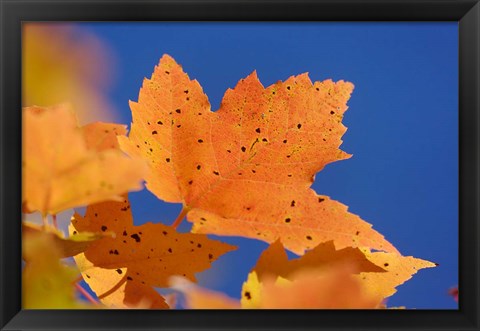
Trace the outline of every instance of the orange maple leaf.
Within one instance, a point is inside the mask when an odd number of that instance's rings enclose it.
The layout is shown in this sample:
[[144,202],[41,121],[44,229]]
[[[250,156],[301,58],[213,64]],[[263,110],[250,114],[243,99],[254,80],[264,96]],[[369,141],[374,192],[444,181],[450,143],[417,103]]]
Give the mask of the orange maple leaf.
[[[287,255],[281,243],[277,241],[269,246],[261,255],[252,271],[261,283],[280,277],[294,282],[296,275],[317,269],[324,270],[334,269],[342,274],[346,269],[341,268],[346,267],[351,275],[360,285],[363,292],[371,298],[376,298],[379,306],[383,300],[396,292],[396,287],[402,284],[423,268],[435,267],[435,263],[409,256],[402,256],[396,253],[372,252],[368,249],[346,248],[337,251],[331,242],[321,244],[298,258],[289,260]],[[253,295],[244,293],[252,291],[244,286],[242,293],[242,303],[248,306],[248,301],[253,300]]]
[[145,79],[137,102],[130,102],[133,120],[129,137],[119,137],[121,148],[131,155],[142,156],[148,161],[152,171],[146,178],[146,187],[159,198],[168,202],[183,203],[189,221],[194,223],[192,232],[255,238],[271,243],[280,238],[287,249],[300,254],[322,242],[334,240],[337,247],[360,246],[396,252],[395,248],[367,223],[348,211],[346,206],[325,196],[318,195],[310,189],[315,173],[329,163],[348,158],[348,154],[340,150],[341,138],[346,130],[341,121],[354,84],[342,81],[335,83],[330,80],[312,83],[306,73],[265,88],[260,83],[255,72],[239,82],[235,89],[227,90],[219,110],[212,112],[207,98],[198,82],[190,79],[170,56],[164,54],[150,79]]
[[120,151],[112,149],[100,151],[89,147],[82,129],[78,125],[75,115],[67,106],[57,106],[52,108],[32,107],[24,108],[23,113],[23,164],[22,168],[24,184],[23,196],[24,210],[29,212],[38,210],[43,214],[54,214],[70,208],[106,200],[119,199],[120,195],[130,190],[137,190],[141,188],[141,180],[146,170],[144,161],[138,158],[129,158]]
[[261,281],[269,277],[280,277],[288,279],[292,275],[300,271],[307,269],[329,268],[333,266],[347,264],[352,273],[367,272],[386,272],[383,268],[370,261],[360,249],[349,247],[340,250],[336,250],[332,241],[320,244],[300,257],[293,259],[289,259],[285,250],[281,242],[278,239],[262,252],[255,266],[252,270],[256,272],[259,280]]
[[384,298],[386,298],[397,292],[396,288],[408,280],[421,269],[435,267],[439,264],[410,256],[403,256],[394,253],[380,252],[371,252],[368,250],[364,250],[364,252],[369,261],[384,269],[386,271],[381,273],[373,272],[363,272],[355,276],[361,280],[366,289],[371,293],[374,293]]
[[149,308],[167,308],[165,301],[152,287],[168,287],[168,277],[175,275],[180,275],[195,282],[195,273],[208,269],[213,261],[223,254],[236,248],[221,242],[208,239],[205,235],[186,233],[177,233],[172,227],[161,224],[148,223],[137,226],[133,224],[129,201],[126,199],[122,202],[105,202],[88,206],[84,217],[76,213],[73,218],[71,232],[80,231],[96,232],[109,231],[115,234],[115,238],[104,238],[93,243],[89,247],[84,253],[74,257],[77,264],[85,280],[106,306],[129,307],[148,302]]

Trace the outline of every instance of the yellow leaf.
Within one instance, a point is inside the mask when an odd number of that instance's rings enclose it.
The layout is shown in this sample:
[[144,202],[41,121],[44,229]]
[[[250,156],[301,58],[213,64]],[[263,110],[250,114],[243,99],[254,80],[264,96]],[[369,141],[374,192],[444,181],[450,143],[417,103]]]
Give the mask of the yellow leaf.
[[22,245],[22,254],[26,263],[23,269],[22,276],[22,304],[24,309],[72,309],[87,308],[88,306],[79,302],[75,297],[75,292],[73,284],[79,272],[71,267],[65,265],[60,262],[61,253],[52,237],[35,231],[30,231],[23,234]]
[[68,101],[77,109],[80,122],[87,123],[94,120],[113,121],[116,116],[114,107],[109,100],[107,94],[114,73],[112,69],[113,58],[105,45],[93,34],[89,33],[84,29],[79,29],[70,24],[39,22],[25,22],[22,26],[22,106],[38,105],[45,106],[57,104]]
[[140,301],[145,298],[145,293],[149,293],[147,299],[162,305],[153,305],[152,308],[168,308],[161,296],[154,291],[151,287],[167,287],[169,277],[173,275],[179,275],[195,281],[195,273],[200,272],[210,267],[211,263],[223,254],[236,248],[221,242],[208,239],[205,235],[177,233],[172,227],[161,224],[148,223],[137,226],[133,224],[129,201],[126,199],[121,202],[105,202],[89,206],[84,217],[76,213],[72,221],[72,231],[110,231],[115,233],[115,238],[105,238],[93,243],[84,254],[74,257],[86,281],[97,295],[105,304],[119,307]]
[[352,83],[341,81],[335,83],[330,80],[312,83],[306,74],[299,75],[265,88],[261,84],[255,72],[240,81],[234,89],[227,90],[219,110],[212,112],[207,98],[198,82],[190,79],[170,56],[164,54],[150,79],[145,79],[137,102],[130,102],[133,120],[129,137],[119,137],[120,147],[130,155],[141,156],[148,161],[151,171],[146,178],[146,187],[159,198],[165,201],[182,203],[189,212],[186,218],[194,224],[192,232],[255,238],[271,243],[280,238],[285,247],[300,255],[322,242],[334,240],[337,248],[356,246],[396,252],[395,248],[368,224],[355,215],[348,212],[346,206],[325,196],[320,196],[310,189],[315,174],[329,163],[348,158],[348,154],[340,150],[341,138],[346,130],[341,121],[353,88]]
[[263,286],[259,281],[257,273],[254,271],[249,274],[247,280],[243,283],[242,288],[242,295],[240,300],[242,308],[247,309],[261,308],[263,301]]
[[22,222],[22,232],[23,236],[34,235],[40,237],[46,237],[48,241],[55,245],[61,258],[70,257],[85,251],[92,243],[99,239],[108,235],[108,234],[85,232],[75,233],[69,238],[65,238],[61,232],[52,227],[47,227],[47,228],[32,223]]
[[43,108],[35,107],[25,108],[23,112],[23,153],[24,159],[22,168],[24,182],[23,199],[28,210],[33,211],[37,210],[44,214],[54,214],[73,207],[81,206],[100,201],[120,199],[120,195],[130,190],[137,190],[141,188],[140,182],[146,170],[143,160],[129,158],[120,151],[112,149],[100,151],[88,148],[82,129],[78,126],[74,113],[64,105],[50,108]]

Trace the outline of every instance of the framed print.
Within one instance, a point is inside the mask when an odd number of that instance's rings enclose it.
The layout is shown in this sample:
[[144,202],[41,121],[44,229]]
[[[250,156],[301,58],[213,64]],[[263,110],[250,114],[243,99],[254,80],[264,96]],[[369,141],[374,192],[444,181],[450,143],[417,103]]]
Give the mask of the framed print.
[[479,227],[479,1],[240,1],[222,2],[188,1],[1,1],[2,14],[1,173],[1,330],[46,329],[282,329],[479,329],[478,304]]

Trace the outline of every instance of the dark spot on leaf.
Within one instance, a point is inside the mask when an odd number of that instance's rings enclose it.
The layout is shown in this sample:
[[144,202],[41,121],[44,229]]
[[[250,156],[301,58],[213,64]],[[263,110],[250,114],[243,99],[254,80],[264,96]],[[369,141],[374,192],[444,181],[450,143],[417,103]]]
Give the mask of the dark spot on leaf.
[[249,300],[251,300],[251,296],[250,292],[246,291],[244,294],[245,297]]
[[169,233],[166,231],[162,231],[163,235],[167,235]]
[[113,252],[113,254],[118,255],[119,255],[118,249],[117,251],[116,248]]
[[152,135],[156,135],[158,133],[155,129],[153,132],[152,130]]
[[356,231],[356,235],[359,235],[361,233],[358,231]]
[[166,74],[170,74],[170,72],[169,71],[165,71]]
[[153,149],[151,148],[149,148],[150,152],[153,152]]
[[263,142],[267,142],[269,141],[265,138],[263,138],[262,140]]
[[170,162],[171,159],[169,158],[164,159],[167,161],[165,162]]
[[213,171],[214,174],[218,176],[219,174],[219,172],[215,171]]
[[193,181],[194,180],[191,180],[187,183],[190,185],[192,185]]
[[283,141],[284,144],[288,142],[287,141],[286,139],[284,140]]
[[202,246],[199,242],[197,245],[198,248],[201,248]]
[[325,199],[324,198],[320,198],[319,196],[318,201],[319,203],[323,202]]
[[184,93],[187,94],[190,92],[188,90],[184,90]]
[[199,144],[200,143],[203,143],[203,140],[202,139],[198,139]]
[[299,129],[303,126],[300,124],[298,124],[297,127]]
[[135,239],[135,240],[137,243],[141,241],[141,239],[139,235],[138,234],[134,234],[130,236],[131,238]]
[[285,223],[290,223],[291,222],[291,218],[286,218],[285,221]]
[[104,233],[107,229],[108,228],[104,225],[102,225],[101,229]]
[[201,169],[201,165],[197,165],[196,169],[197,167],[197,170],[199,170]]
[[172,253],[172,248],[168,248],[168,252]]
[[290,90],[292,88],[289,86],[287,86],[287,90]]
[[294,207],[295,205],[295,200],[292,200],[291,205],[291,207]]
[[163,125],[163,122],[159,120],[157,123],[157,124],[162,125]]
[[246,151],[246,147],[242,146],[241,149],[242,152],[245,152]]
[[175,112],[177,113],[181,113],[181,110],[180,109],[176,109]]
[[118,274],[122,274],[122,270],[120,269],[116,269],[116,271]]
[[177,125],[177,128],[180,128],[181,126],[182,125]]
[[73,231],[73,234],[76,235],[77,233],[77,231]]
[[252,173],[256,173],[256,171],[252,169],[252,171],[251,169]]
[[93,215],[96,217],[98,217],[98,214],[96,213]]
[[332,115],[336,113],[333,111],[331,111],[330,114],[332,114]]
[[388,263],[384,263],[384,266],[387,267],[390,265]]
[[231,150],[227,150],[228,153],[231,153]]
[[208,257],[210,260],[213,259],[213,255],[212,254],[208,254]]
[[126,231],[123,231],[123,236],[127,236],[128,235]]
[[260,127],[259,129],[258,127],[255,131],[258,133],[261,133]]
[[134,279],[129,276],[127,276],[127,280],[131,281]]
[[306,237],[307,240],[312,240],[312,237],[308,235]]
[[87,274],[86,273],[86,277],[90,279],[91,277]]
[[319,88],[317,86],[316,90],[319,91]]

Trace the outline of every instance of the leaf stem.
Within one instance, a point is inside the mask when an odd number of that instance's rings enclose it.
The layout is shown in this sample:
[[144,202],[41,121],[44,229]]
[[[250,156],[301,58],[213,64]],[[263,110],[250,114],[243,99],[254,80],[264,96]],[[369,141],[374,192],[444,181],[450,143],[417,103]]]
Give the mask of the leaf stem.
[[76,284],[75,282],[75,287],[79,293],[80,293],[90,302],[95,305],[98,305],[99,303],[96,299],[91,296],[78,282]]
[[53,227],[54,225],[55,229],[58,229],[57,216],[58,215],[54,214],[52,216]]
[[187,206],[183,205],[183,207],[180,213],[177,217],[175,221],[172,223],[171,228],[172,226],[175,230],[179,226],[185,217],[186,215],[190,210],[191,209]]

